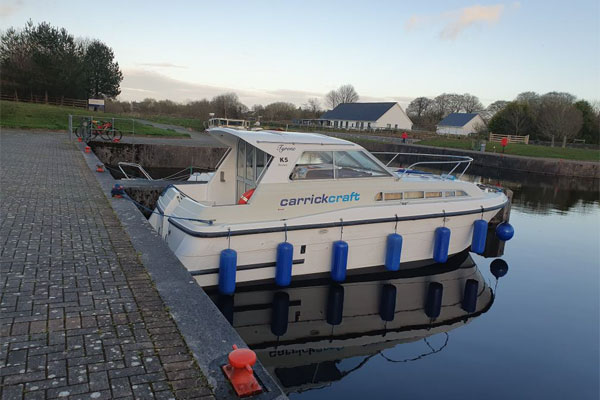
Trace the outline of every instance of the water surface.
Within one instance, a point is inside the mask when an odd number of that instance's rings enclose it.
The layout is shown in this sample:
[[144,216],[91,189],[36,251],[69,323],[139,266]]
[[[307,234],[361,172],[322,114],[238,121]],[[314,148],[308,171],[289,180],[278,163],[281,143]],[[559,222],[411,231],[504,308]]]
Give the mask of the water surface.
[[[472,171],[466,179],[505,186],[514,191],[511,220],[516,232],[501,258],[509,265],[508,273],[497,281],[490,271],[491,260],[473,254],[442,273],[432,270],[417,276],[403,276],[394,280],[396,313],[392,321],[385,321],[386,310],[381,310],[383,287],[390,280],[347,283],[343,284],[344,316],[340,321],[334,310],[341,293],[330,285],[307,287],[278,299],[273,291],[236,294],[236,304],[253,303],[255,307],[237,305],[231,318],[241,335],[251,346],[255,344],[258,355],[292,399],[394,399],[399,398],[422,399],[438,398],[449,399],[481,398],[490,399],[599,399],[600,209],[598,180],[582,180],[515,174],[476,175],[479,171]],[[425,307],[428,286],[431,281],[444,282],[444,302],[439,318],[428,318]],[[468,278],[479,281],[477,309],[471,313],[465,311],[460,303],[460,292]],[[276,321],[281,303],[289,308],[289,324],[285,327]],[[313,326],[294,330],[294,320],[311,319]],[[301,300],[303,315],[295,314]],[[314,315],[305,314],[312,308]]]

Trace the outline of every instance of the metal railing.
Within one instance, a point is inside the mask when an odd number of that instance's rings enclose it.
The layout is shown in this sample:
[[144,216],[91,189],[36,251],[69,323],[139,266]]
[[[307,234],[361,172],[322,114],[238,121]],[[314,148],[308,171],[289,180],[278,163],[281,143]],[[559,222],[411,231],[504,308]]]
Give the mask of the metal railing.
[[[438,160],[430,161],[418,161],[409,165],[408,167],[402,169],[403,171],[399,176],[400,180],[416,166],[422,165],[437,166],[444,164],[452,164],[453,166],[447,174],[442,174],[441,176],[444,180],[451,176],[463,163],[464,167],[457,178],[461,178],[473,161],[473,158],[467,156],[451,155],[426,154],[424,153],[410,153],[388,152],[373,152],[372,154],[376,156],[381,155],[389,155],[394,156],[385,164],[387,168],[400,156],[424,157],[441,158],[446,158],[446,160],[436,161]],[[378,157],[382,162],[385,162]]]
[[118,167],[122,173],[125,177],[124,179],[128,180],[135,179],[137,178],[131,177],[124,171],[123,167],[131,167],[135,168],[143,174],[146,179],[149,180],[153,180],[153,179],[144,168],[140,165],[136,163],[126,162],[118,162]]
[[120,140],[123,135],[135,135],[135,119],[125,118],[104,118],[100,116],[69,115],[69,131],[71,141],[74,135],[82,139],[86,142],[101,139],[107,141],[111,141]]

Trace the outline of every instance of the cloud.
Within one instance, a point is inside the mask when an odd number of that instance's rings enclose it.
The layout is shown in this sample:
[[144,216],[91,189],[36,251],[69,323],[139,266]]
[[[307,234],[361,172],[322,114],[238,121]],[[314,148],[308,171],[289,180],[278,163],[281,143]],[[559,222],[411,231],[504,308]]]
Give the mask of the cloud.
[[[439,34],[442,39],[451,40],[455,39],[464,31],[468,28],[479,25],[492,25],[499,21],[505,12],[507,7],[503,4],[496,4],[487,6],[475,5],[434,15],[413,15],[405,22],[405,30],[409,31],[417,29],[425,25],[444,25]],[[520,7],[520,2],[513,2],[509,8],[516,9]]]
[[[124,78],[122,82],[120,100],[139,101],[145,98],[153,98],[158,100],[167,99],[179,102],[186,102],[195,100],[206,99],[228,92],[235,92],[239,97],[241,102],[250,107],[256,104],[264,105],[275,102],[289,102],[299,106],[305,104],[311,98],[318,98],[324,107],[323,100],[325,93],[290,89],[278,89],[274,90],[258,89],[238,89],[187,82],[171,78],[157,72],[136,68],[123,70]],[[361,96],[360,101],[399,101],[404,108],[413,98],[401,97],[381,97]]]
[[174,79],[159,73],[142,69],[123,69],[124,78],[121,86],[122,92],[120,96],[123,100],[142,100],[148,97],[159,99],[168,99],[179,102],[184,102],[213,97],[228,92],[235,92],[243,103],[249,106],[256,104],[266,104],[278,101],[292,102],[296,105],[301,105],[307,102],[310,97],[324,97],[322,93],[287,89],[271,90],[251,89],[239,89],[194,83]]
[[3,1],[3,4],[0,4],[0,17],[4,18],[12,15],[16,13],[19,9],[23,7],[23,1],[21,0],[16,0],[12,1],[8,0],[10,1]]
[[181,68],[185,69],[189,67],[183,66],[170,63],[163,62],[161,63],[140,63],[136,65],[138,65],[148,67],[168,68]]

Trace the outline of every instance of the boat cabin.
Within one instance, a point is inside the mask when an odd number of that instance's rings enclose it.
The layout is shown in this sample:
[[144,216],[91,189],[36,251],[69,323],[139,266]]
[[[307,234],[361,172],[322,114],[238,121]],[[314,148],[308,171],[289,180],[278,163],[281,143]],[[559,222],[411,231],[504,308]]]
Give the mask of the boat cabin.
[[400,178],[373,155],[357,144],[340,139],[319,134],[272,131],[249,131],[226,128],[213,128],[207,132],[229,148],[209,181],[175,186],[181,193],[195,203],[183,208],[189,211],[189,215],[217,221],[230,221],[236,218],[246,220],[271,220],[275,214],[279,219],[326,212],[358,206],[377,205],[392,201],[425,200],[445,197],[466,195],[465,191],[456,190],[457,182],[450,183],[439,179],[427,178],[435,190],[429,191],[423,190],[423,179],[407,178],[399,185]]

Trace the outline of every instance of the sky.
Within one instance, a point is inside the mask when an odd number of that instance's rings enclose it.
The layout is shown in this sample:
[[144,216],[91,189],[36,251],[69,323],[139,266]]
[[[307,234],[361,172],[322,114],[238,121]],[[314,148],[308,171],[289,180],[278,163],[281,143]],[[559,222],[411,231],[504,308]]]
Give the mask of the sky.
[[496,100],[510,100],[523,91],[565,91],[591,101],[600,100],[600,0],[483,1],[459,0],[409,2],[399,1],[234,1],[90,1],[0,0],[0,29],[23,26],[29,18],[35,23],[45,21],[64,28],[77,37],[97,38],[111,47],[124,75],[121,100],[141,100],[147,97],[185,102],[234,91],[247,106],[284,100],[299,105],[314,97],[322,99],[326,92],[348,83],[353,85],[363,101],[398,101],[404,106],[417,96],[433,97],[442,93],[472,93],[486,105]]

